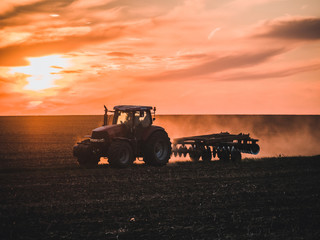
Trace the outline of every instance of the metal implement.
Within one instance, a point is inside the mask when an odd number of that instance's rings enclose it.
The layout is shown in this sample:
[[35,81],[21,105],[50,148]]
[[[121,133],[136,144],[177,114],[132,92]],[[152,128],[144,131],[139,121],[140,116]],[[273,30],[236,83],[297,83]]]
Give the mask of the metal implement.
[[255,154],[259,153],[260,149],[259,145],[256,143],[260,140],[251,138],[249,134],[245,134],[241,133],[237,135],[231,134],[227,132],[223,132],[216,134],[203,135],[178,138],[174,139],[173,142],[172,152],[174,156],[186,157],[188,153],[192,161],[199,161],[200,157],[204,162],[210,161],[217,156],[220,160],[227,161],[241,161],[241,153]]

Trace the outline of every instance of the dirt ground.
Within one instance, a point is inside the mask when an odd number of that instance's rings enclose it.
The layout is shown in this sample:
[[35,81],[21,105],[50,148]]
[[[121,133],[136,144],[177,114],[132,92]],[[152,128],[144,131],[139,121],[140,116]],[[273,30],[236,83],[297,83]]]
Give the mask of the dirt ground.
[[275,158],[256,160],[247,160],[237,165],[215,161],[208,164],[187,162],[173,163],[161,168],[151,167],[143,165],[136,165],[129,169],[112,169],[107,165],[101,165],[96,169],[82,169],[77,166],[60,166],[44,168],[16,168],[0,169],[0,214],[1,224],[0,239],[175,239],[320,239],[320,203],[319,199],[320,189],[320,156],[313,157]]

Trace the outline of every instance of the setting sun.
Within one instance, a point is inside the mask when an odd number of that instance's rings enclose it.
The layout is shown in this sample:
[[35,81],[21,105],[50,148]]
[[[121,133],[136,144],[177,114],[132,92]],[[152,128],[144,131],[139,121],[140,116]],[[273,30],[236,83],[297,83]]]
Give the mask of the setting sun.
[[31,65],[20,67],[15,67],[11,68],[11,73],[22,73],[27,75],[27,79],[28,83],[25,87],[26,90],[32,90],[37,91],[53,87],[55,86],[54,81],[62,77],[59,72],[69,65],[67,58],[63,58],[59,55],[49,55],[51,56],[46,56],[34,58],[27,58]]

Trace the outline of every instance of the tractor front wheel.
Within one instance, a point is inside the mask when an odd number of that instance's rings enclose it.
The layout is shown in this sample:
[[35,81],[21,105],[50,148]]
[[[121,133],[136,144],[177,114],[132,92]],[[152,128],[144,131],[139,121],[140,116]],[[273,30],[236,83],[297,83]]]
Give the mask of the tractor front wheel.
[[128,167],[133,164],[134,158],[133,154],[133,150],[129,142],[125,141],[114,141],[110,146],[109,148],[108,161],[111,167],[122,168],[124,168]]
[[94,154],[93,151],[92,147],[89,140],[87,140],[89,139],[85,140],[80,143],[76,144],[73,148],[73,154],[76,158],[77,157],[79,165],[84,168],[92,168],[96,167],[99,161],[100,161],[100,157]]

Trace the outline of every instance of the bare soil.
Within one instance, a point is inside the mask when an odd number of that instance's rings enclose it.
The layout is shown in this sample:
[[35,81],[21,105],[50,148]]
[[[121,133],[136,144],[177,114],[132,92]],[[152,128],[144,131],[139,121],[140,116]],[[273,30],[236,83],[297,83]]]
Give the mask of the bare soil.
[[173,163],[161,168],[138,165],[128,169],[112,169],[107,165],[101,165],[96,169],[82,169],[75,165],[32,168],[0,168],[0,239],[175,239],[320,239],[320,203],[319,199],[320,187],[320,156],[309,157],[273,158],[257,160],[246,160],[238,165],[216,161],[207,164],[187,162]]

